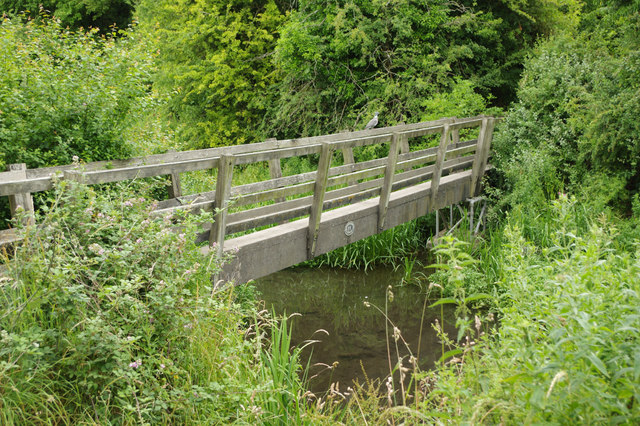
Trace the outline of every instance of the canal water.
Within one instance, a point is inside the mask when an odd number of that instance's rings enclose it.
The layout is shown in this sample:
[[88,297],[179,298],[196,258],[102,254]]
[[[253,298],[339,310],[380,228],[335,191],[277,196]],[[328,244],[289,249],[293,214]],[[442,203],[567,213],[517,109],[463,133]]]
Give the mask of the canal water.
[[[341,389],[346,389],[355,379],[364,384],[367,376],[370,380],[383,379],[389,375],[387,340],[388,332],[392,364],[397,362],[393,325],[397,327],[410,349],[405,348],[402,339],[398,341],[400,357],[405,357],[404,365],[408,367],[409,349],[414,356],[419,356],[420,369],[431,369],[442,353],[439,339],[432,325],[436,320],[442,323],[440,307],[427,308],[434,301],[427,301],[424,316],[425,294],[417,285],[402,285],[403,271],[381,266],[369,272],[341,269],[299,267],[281,271],[256,281],[256,286],[267,309],[274,309],[277,314],[302,314],[292,318],[293,331],[292,344],[298,346],[309,340],[321,340],[303,351],[303,364],[310,360],[310,390],[316,393],[326,392],[332,383],[339,382]],[[451,305],[445,305],[444,317],[445,331],[455,338],[455,322]],[[393,301],[388,303],[385,312],[385,295],[390,284],[392,288]],[[377,310],[376,305],[394,324],[386,323],[384,314]],[[327,334],[318,330],[326,330]]]

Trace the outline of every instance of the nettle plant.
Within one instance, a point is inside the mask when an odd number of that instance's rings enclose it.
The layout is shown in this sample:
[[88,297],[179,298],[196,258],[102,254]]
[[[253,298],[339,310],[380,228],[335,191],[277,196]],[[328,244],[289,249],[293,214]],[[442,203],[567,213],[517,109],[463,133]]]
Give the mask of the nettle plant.
[[3,307],[0,317],[0,417],[8,421],[32,421],[43,416],[68,417],[90,410],[89,417],[98,421],[122,418],[137,421],[167,418],[168,413],[180,413],[199,397],[189,382],[189,349],[199,329],[213,328],[220,311],[234,309],[220,297],[213,297],[211,277],[221,263],[210,255],[202,254],[194,242],[199,222],[212,219],[198,216],[180,219],[178,226],[167,217],[154,218],[152,204],[140,195],[142,188],[121,187],[119,191],[101,191],[67,181],[57,183],[54,202],[37,217],[39,227],[22,228],[24,242],[11,253],[4,252],[5,271],[0,283],[0,302]]

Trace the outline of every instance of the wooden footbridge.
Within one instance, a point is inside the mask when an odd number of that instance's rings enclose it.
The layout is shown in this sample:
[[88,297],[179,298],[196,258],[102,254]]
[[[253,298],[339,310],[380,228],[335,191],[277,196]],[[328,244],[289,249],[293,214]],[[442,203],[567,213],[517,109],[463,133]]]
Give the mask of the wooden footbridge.
[[[287,140],[268,140],[263,143],[162,154],[124,160],[104,161],[85,164],[81,168],[76,165],[34,169],[27,169],[24,164],[11,165],[8,172],[0,173],[0,196],[8,196],[13,215],[19,207],[33,213],[32,193],[50,190],[53,186],[54,177],[82,182],[89,185],[159,176],[169,176],[169,199],[158,202],[157,215],[173,214],[176,210],[215,211],[214,223],[203,225],[202,242],[209,241],[202,250],[215,250],[217,255],[230,251],[236,254],[225,266],[219,278],[240,283],[280,270],[414,219],[443,207],[459,203],[478,194],[484,172],[488,167],[488,159],[495,118],[481,116],[461,119],[453,118],[360,131]],[[179,174],[217,168],[217,183],[213,191],[183,196]],[[237,186],[232,185],[234,168],[252,163],[268,164],[271,179]],[[282,165],[289,158],[303,156],[311,157],[318,167],[315,171],[283,176]],[[0,244],[15,243],[21,238],[13,229],[0,231]],[[368,148],[372,151],[385,153],[379,158],[357,162],[358,151]]]

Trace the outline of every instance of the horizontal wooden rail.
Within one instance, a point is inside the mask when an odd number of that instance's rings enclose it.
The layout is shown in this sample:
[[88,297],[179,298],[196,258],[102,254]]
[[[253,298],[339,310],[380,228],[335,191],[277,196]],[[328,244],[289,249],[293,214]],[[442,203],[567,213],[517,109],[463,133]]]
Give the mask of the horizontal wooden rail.
[[181,162],[177,162],[154,165],[135,166],[117,169],[100,170],[94,171],[70,170],[64,172],[65,178],[71,178],[76,181],[86,184],[96,184],[116,182],[120,181],[143,178],[167,175],[174,173],[182,173],[191,171],[206,170],[218,167],[219,158],[211,158],[209,159],[189,160]]
[[[39,192],[52,189],[52,176],[71,170],[87,173],[96,171],[121,173],[120,178],[124,180],[143,176],[130,171],[131,169],[154,170],[146,167],[173,164],[176,171],[182,172],[180,164],[192,162],[197,165],[199,161],[217,159],[223,154],[240,156],[236,164],[243,164],[260,161],[259,152],[266,152],[262,157],[266,161],[275,158],[284,158],[272,151],[280,152],[285,156],[296,151],[282,151],[284,149],[303,148],[298,154],[318,152],[321,142],[337,143],[337,149],[350,146],[360,146],[368,144],[379,143],[389,140],[393,132],[398,132],[410,137],[439,132],[444,122],[450,122],[454,119],[446,119],[368,130],[286,140],[273,140],[252,144],[159,154],[125,160],[116,160],[92,162],[80,165],[67,165],[26,170],[26,180],[13,181],[11,172],[0,172],[0,196],[12,195],[24,192]],[[462,128],[477,126],[483,117],[456,120],[453,127]],[[145,177],[166,175],[174,172],[159,167],[156,175],[150,171],[145,173]],[[187,168],[185,171],[194,171]],[[196,166],[195,170],[201,170]]]

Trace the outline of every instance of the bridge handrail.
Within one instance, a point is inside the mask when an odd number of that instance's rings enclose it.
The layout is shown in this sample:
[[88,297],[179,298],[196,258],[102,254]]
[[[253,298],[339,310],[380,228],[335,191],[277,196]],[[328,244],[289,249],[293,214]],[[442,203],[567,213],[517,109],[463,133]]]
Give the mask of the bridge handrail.
[[[102,181],[101,183],[131,179],[129,169],[138,170],[145,174],[137,177],[161,176],[171,174],[167,169],[177,170],[178,173],[211,168],[211,161],[216,162],[222,154],[240,155],[239,164],[254,162],[255,155],[269,151],[287,153],[282,150],[289,147],[294,154],[298,147],[302,156],[310,146],[318,145],[322,142],[337,142],[341,148],[356,147],[359,141],[365,141],[371,138],[380,137],[382,141],[394,132],[406,132],[412,136],[424,131],[433,133],[439,131],[444,121],[456,121],[455,117],[438,120],[367,130],[283,140],[274,139],[259,143],[158,154],[122,160],[99,161],[82,164],[81,169],[84,174],[101,171],[105,174],[113,173],[115,179]],[[48,190],[53,187],[52,179],[54,175],[70,171],[79,171],[80,167],[73,164],[68,165],[29,169],[25,169],[26,176],[19,179],[13,171],[0,172],[0,196],[7,196],[24,193],[34,193]],[[461,128],[482,119],[481,116],[461,120],[455,126]],[[271,153],[263,155],[268,159],[285,158]],[[89,179],[86,183],[99,183]]]
[[[212,210],[219,206],[214,223],[208,236],[211,244],[216,243],[221,251],[227,231],[238,232],[267,224],[266,214],[274,214],[275,220],[284,220],[309,214],[309,251],[312,256],[323,209],[344,205],[345,201],[380,195],[379,229],[384,226],[386,210],[391,191],[432,177],[432,198],[436,195],[441,174],[469,166],[473,157],[472,188],[477,186],[486,165],[494,117],[480,116],[460,119],[453,118],[360,131],[284,140],[270,140],[254,144],[161,154],[122,160],[92,162],[81,166],[71,165],[27,170],[23,164],[11,165],[8,172],[0,173],[0,196],[9,196],[13,216],[18,204],[33,212],[31,193],[52,189],[54,176],[89,184],[105,183],[140,178],[169,175],[172,182],[169,200],[160,202],[158,214],[182,208]],[[218,168],[218,181],[214,191],[181,197],[178,173]],[[271,180],[232,187],[233,166],[269,161]],[[279,161],[285,158],[320,153],[320,163],[317,171],[282,177]],[[355,163],[352,148],[379,143],[390,143],[389,157]],[[227,205],[233,196],[236,206],[259,203],[274,199],[284,211],[278,215],[272,206],[254,208],[254,221],[247,212],[228,213]],[[441,141],[438,147],[409,152],[408,138],[441,133]],[[459,129],[481,127],[478,140],[460,142]],[[331,168],[331,156],[337,150],[341,150],[346,164]],[[351,190],[332,191],[325,203],[326,188],[347,184]],[[285,201],[287,197],[302,195],[312,191],[314,196]],[[477,153],[472,157],[461,157],[473,151]],[[445,155],[455,159],[445,161]],[[227,218],[232,221],[227,230]],[[374,179],[359,183],[358,180]],[[431,166],[423,166],[434,161]]]

